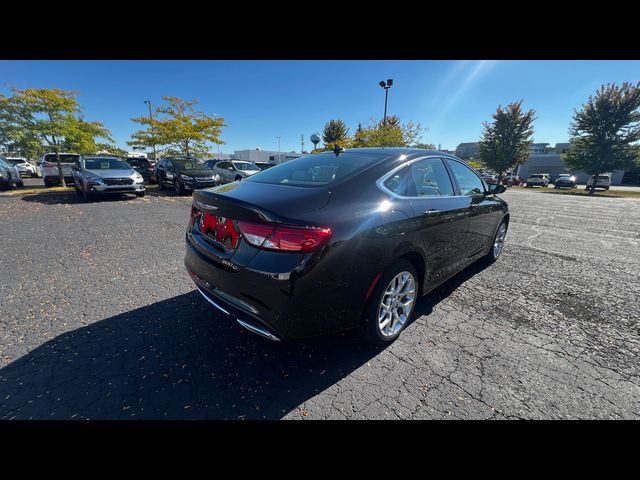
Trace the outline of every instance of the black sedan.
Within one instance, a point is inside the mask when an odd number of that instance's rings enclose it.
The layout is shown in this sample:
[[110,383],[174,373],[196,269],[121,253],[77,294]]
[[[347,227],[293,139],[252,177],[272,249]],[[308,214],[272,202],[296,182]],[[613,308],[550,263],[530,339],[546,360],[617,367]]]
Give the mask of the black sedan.
[[502,251],[509,222],[508,204],[495,195],[506,191],[503,185],[488,185],[470,168],[457,158],[437,151],[386,148],[382,149],[358,149],[310,155],[278,165],[239,182],[195,192],[186,237],[185,266],[205,300],[253,332],[273,340],[298,339],[356,328],[370,342],[381,345],[393,342],[408,323],[418,299],[476,260],[495,261]]

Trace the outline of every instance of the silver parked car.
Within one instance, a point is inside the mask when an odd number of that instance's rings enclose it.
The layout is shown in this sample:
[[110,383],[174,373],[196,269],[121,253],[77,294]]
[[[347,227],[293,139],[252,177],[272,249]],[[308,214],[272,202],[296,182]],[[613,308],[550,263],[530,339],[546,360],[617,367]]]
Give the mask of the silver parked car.
[[79,158],[72,170],[76,192],[82,195],[84,200],[89,201],[98,195],[131,193],[142,198],[145,194],[144,180],[141,174],[132,168],[129,164],[117,157],[109,156],[87,156]]
[[0,188],[6,189],[11,189],[14,185],[20,188],[24,186],[24,184],[20,174],[17,168],[4,157],[0,155]]
[[39,177],[38,176],[36,167],[25,158],[19,157],[6,157],[6,160],[15,166],[18,170],[21,176],[27,176],[33,178]]
[[219,175],[222,183],[226,183],[241,180],[261,171],[260,167],[251,162],[238,160],[224,160],[218,162],[213,166],[212,170]]

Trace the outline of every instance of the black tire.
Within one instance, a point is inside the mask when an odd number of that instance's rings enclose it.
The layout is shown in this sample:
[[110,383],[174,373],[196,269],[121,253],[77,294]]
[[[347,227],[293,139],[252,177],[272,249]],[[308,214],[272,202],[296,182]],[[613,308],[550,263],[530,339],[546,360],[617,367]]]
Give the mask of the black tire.
[[140,192],[136,192],[136,196],[139,198],[141,198],[145,196],[146,192],[144,191]]
[[[367,303],[364,313],[364,320],[357,332],[360,337],[372,345],[381,346],[385,346],[394,342],[410,322],[417,302],[419,301],[419,285],[421,281],[414,266],[408,261],[403,259],[396,262],[386,270],[377,283]],[[382,335],[378,320],[378,311],[384,295],[387,289],[394,278],[403,272],[408,272],[413,276],[414,282],[414,300],[403,324],[398,331],[389,336]]]
[[158,177],[157,182],[158,186],[160,190],[164,190],[165,186],[164,183],[161,178]]
[[17,188],[24,188],[24,182],[22,181],[16,183]]
[[[506,220],[502,220],[502,221],[496,230],[492,244],[486,256],[482,259],[484,263],[488,265],[494,263],[498,259],[502,252],[504,247],[504,239],[508,230],[508,224]],[[503,246],[498,250],[496,256],[496,248],[494,248],[497,239],[503,225],[504,225],[504,234],[502,240]]]
[[44,184],[46,188],[48,188],[52,187],[53,184],[46,178],[44,180]]
[[184,188],[181,182],[177,180],[173,181],[175,182],[174,187],[175,185],[175,191],[177,195],[183,195],[184,193]]
[[82,195],[84,202],[90,202],[93,200],[93,196],[84,189],[82,189]]

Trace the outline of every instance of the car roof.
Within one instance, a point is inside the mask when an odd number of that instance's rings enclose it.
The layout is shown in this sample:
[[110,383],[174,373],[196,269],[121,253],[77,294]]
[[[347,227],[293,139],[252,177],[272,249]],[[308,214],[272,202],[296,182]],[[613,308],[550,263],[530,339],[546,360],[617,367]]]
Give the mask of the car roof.
[[116,156],[110,155],[93,155],[89,156],[84,156],[84,159],[113,159],[120,160],[120,158]]

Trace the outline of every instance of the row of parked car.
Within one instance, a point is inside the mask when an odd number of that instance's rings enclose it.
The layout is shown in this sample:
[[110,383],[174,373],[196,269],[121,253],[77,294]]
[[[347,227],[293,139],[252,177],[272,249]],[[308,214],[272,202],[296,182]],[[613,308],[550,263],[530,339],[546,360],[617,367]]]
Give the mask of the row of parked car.
[[42,177],[46,188],[60,184],[60,173],[57,160],[59,157],[65,184],[74,186],[78,194],[82,195],[86,201],[103,194],[120,193],[132,193],[140,197],[145,195],[145,184],[157,183],[161,189],[172,188],[179,194],[199,189],[244,179],[273,165],[265,163],[259,164],[238,160],[208,160],[204,161],[191,157],[167,157],[155,162],[139,157],[128,157],[124,159],[114,156],[105,155],[83,156],[71,153],[47,153],[35,164],[26,159],[0,157],[0,186],[13,187],[24,187],[23,177]]
[[[502,184],[506,186],[524,186],[528,188],[539,187],[547,187],[552,183],[555,189],[566,188],[577,188],[576,176],[569,174],[559,174],[552,177],[550,174],[542,173],[530,175],[526,180],[515,174],[508,174],[502,178]],[[587,182],[585,189],[590,189],[595,182],[595,189],[609,190],[611,183],[611,176],[606,175],[598,175],[597,181],[595,176],[591,176]],[[484,181],[489,184],[495,184],[499,183],[498,176],[491,172],[484,172],[480,175]]]

